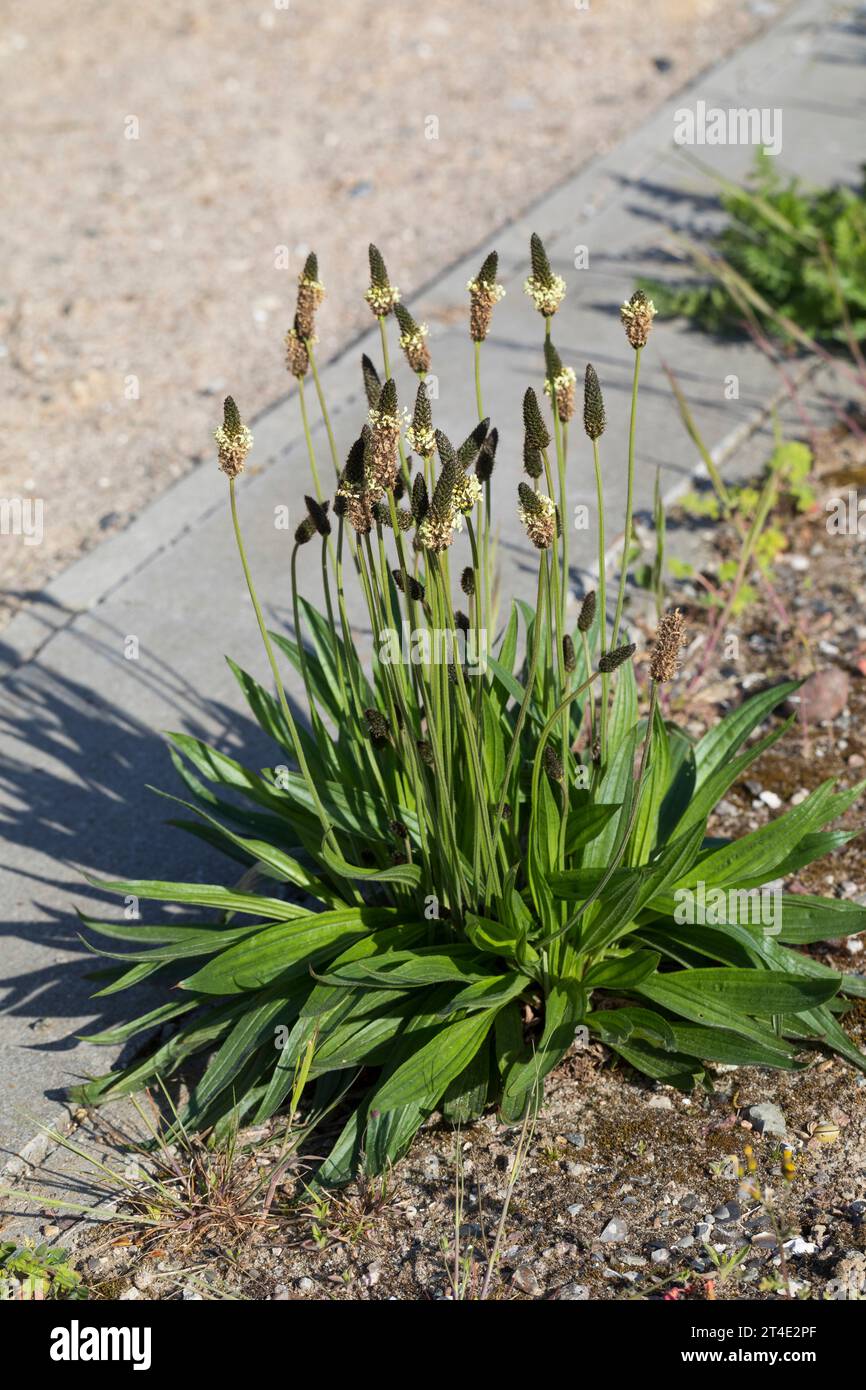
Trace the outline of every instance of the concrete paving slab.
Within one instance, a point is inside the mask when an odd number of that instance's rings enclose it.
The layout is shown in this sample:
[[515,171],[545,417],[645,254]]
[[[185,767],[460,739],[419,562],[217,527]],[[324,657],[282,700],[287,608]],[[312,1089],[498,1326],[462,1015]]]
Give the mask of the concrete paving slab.
[[[74,907],[92,911],[101,898],[82,881],[81,869],[130,876],[224,880],[233,867],[197,842],[163,825],[165,812],[145,784],[177,789],[159,731],[183,728],[242,754],[253,765],[269,757],[263,739],[246,718],[223,652],[264,679],[264,662],[231,535],[224,479],[208,464],[171,489],[126,530],[70,568],[3,635],[0,652],[5,697],[0,715],[0,816],[4,847],[0,1038],[0,1162],[34,1137],[34,1120],[54,1124],[62,1117],[62,1089],[80,1075],[106,1069],[115,1054],[75,1039],[112,1016],[90,998],[85,973],[92,964],[78,938]],[[436,421],[458,442],[475,422],[465,285],[488,249],[497,247],[507,298],[498,306],[483,358],[485,406],[504,438],[494,479],[503,591],[528,596],[534,565],[513,506],[521,463],[521,400],[528,383],[541,389],[543,324],[522,292],[531,230],[540,232],[570,292],[552,327],[562,358],[579,372],[592,359],[602,379],[610,424],[602,442],[612,533],[622,526],[628,401],[632,356],[619,325],[618,308],[640,272],[670,270],[660,252],[669,227],[704,231],[715,219],[712,184],[685,162],[673,143],[675,111],[697,103],[781,108],[784,168],[823,180],[856,176],[866,38],[855,5],[806,1],[787,12],[764,36],[700,79],[608,155],[590,165],[429,285],[409,307],[431,325]],[[754,347],[705,339],[680,325],[658,323],[645,358],[639,421],[637,506],[648,511],[657,467],[667,494],[685,486],[697,463],[663,378],[662,360],[676,370],[708,442],[721,459],[752,428],[781,386],[772,368]],[[289,398],[252,423],[257,443],[241,488],[241,507],[252,568],[273,624],[289,623],[289,533],[274,526],[275,508],[287,504],[296,518],[309,471],[295,399]],[[358,361],[363,349],[379,360],[377,331],[346,348],[322,373],[342,459],[365,417]],[[569,463],[571,500],[594,506],[590,451],[575,421]],[[698,151],[718,171],[737,178],[751,165],[753,150],[735,145]],[[575,591],[595,561],[593,529],[572,541]],[[317,421],[314,436],[323,478],[332,478],[323,427]],[[397,383],[405,404],[411,401],[412,378],[401,362]],[[726,400],[723,382],[733,372],[740,378],[740,399]],[[576,247],[589,248],[589,268],[574,269]],[[351,618],[363,629],[363,611],[356,595]],[[129,637],[138,640],[138,658],[129,659]],[[306,591],[317,601],[314,577]]]

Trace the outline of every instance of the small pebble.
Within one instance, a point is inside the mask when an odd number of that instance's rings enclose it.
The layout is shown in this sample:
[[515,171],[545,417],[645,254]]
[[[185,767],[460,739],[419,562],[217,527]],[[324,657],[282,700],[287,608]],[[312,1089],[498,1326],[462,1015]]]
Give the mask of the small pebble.
[[773,1102],[764,1102],[747,1107],[745,1117],[758,1133],[770,1133],[785,1137],[787,1132],[786,1120],[781,1108]]
[[752,1236],[751,1242],[754,1247],[761,1249],[776,1249],[778,1244],[775,1234],[771,1231],[759,1231]]
[[570,1283],[562,1288],[559,1292],[558,1297],[560,1301],[584,1301],[589,1299],[589,1292],[588,1287],[577,1283]]
[[816,1253],[818,1247],[815,1243],[806,1241],[800,1235],[785,1242],[783,1247],[787,1255],[795,1256],[810,1255]]
[[543,1289],[530,1266],[522,1265],[515,1272],[513,1279],[514,1286],[520,1291],[531,1297],[538,1297],[543,1293]]

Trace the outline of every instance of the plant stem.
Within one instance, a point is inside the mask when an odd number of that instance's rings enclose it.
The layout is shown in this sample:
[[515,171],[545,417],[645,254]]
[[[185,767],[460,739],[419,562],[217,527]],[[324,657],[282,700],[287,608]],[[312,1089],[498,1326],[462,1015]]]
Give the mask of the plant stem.
[[298,377],[298,393],[304,432],[317,500],[321,502],[323,498],[323,494],[320,482],[314,447],[312,441],[306,404],[303,379]]
[[[599,452],[598,440],[594,438],[592,445],[597,497],[598,527],[598,603],[600,634],[600,651],[603,656],[607,650],[606,555],[604,494]],[[606,672],[602,674],[602,691],[600,701],[600,760],[603,767],[606,757],[608,708],[609,700],[610,678]]]
[[[331,849],[339,855],[340,851],[332,828],[311,775],[293,717],[289,707],[278,665],[276,661],[249,567],[242,537],[238,513],[234,478],[229,478],[231,512],[234,532],[246,583],[276,687],[281,707],[292,741],[299,768],[314,806],[325,837]],[[357,899],[359,895],[352,887]]]
[[[546,568],[542,555],[539,564],[539,572],[536,602],[536,619],[534,627],[534,638],[524,694],[517,716],[511,743],[507,757],[501,793],[494,817],[492,831],[493,843],[498,841],[509,781],[517,752],[523,727],[534,687],[538,661],[540,642],[540,636],[544,623],[544,615],[547,597]],[[489,892],[489,879],[484,895]]]
[[642,348],[636,348],[635,353],[631,403],[628,452],[627,489],[625,523],[620,577],[611,643],[611,647],[616,647],[618,638],[623,608],[632,530],[635,453],[636,425],[638,384]]
[[313,347],[312,339],[306,339],[305,345],[309,359],[321,411],[326,428],[333,465],[338,479],[341,471],[331,422],[319,376]]

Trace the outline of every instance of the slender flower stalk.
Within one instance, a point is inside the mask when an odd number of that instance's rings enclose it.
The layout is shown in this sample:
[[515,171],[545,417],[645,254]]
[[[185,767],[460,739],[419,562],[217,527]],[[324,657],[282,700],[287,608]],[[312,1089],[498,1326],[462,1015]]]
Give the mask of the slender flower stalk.
[[488,254],[475,278],[467,283],[470,299],[470,334],[474,347],[474,370],[476,401],[479,420],[484,418],[480,365],[481,344],[486,340],[490,327],[493,308],[505,295],[505,288],[497,282],[498,255],[495,251]]
[[612,642],[617,643],[622,616],[629,563],[632,535],[636,424],[639,372],[642,351],[648,340],[656,310],[653,304],[642,291],[638,290],[622,306],[620,312],[627,339],[635,352],[630,413],[625,524],[618,593],[613,625]]
[[[229,478],[230,506],[235,538],[247,587],[277,691],[279,701],[300,770],[327,842],[335,853],[339,852],[332,827],[313,780],[286,696],[284,687],[252,578],[247,559],[240,526],[235,488],[236,478],[243,469],[244,461],[253,443],[251,433],[241,423],[234,401],[230,397],[226,399],[224,426],[215,432],[220,451],[220,466]],[[353,887],[351,892],[357,901],[361,900]]]
[[[547,600],[547,566],[540,560],[535,610],[536,616],[533,632],[533,641],[523,698],[519,707],[505,765],[500,795],[493,818],[492,834],[495,842],[499,837],[512,769],[517,756],[520,740],[536,679],[545,608]],[[490,880],[488,876],[486,894],[490,892]]]
[[[592,445],[597,502],[598,556],[598,601],[600,613],[600,651],[603,656],[607,651],[607,608],[606,581],[607,561],[605,527],[605,501],[599,451],[599,440],[606,427],[606,417],[602,392],[597,374],[592,364],[587,364],[585,374],[583,419],[584,429]],[[600,764],[605,765],[607,754],[607,729],[609,702],[609,678],[604,674],[602,681],[602,691],[600,705],[599,750]]]

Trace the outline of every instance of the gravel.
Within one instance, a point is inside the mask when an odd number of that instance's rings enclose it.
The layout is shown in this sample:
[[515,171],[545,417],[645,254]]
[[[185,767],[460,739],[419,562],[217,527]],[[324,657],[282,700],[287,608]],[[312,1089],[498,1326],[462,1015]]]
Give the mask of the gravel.
[[772,1102],[764,1102],[749,1106],[746,1112],[746,1117],[749,1122],[758,1133],[769,1133],[785,1137],[787,1133],[787,1127],[785,1117],[778,1105]]
[[604,1243],[619,1242],[628,1239],[629,1234],[629,1230],[625,1221],[620,1218],[612,1218],[604,1228],[598,1239]]

